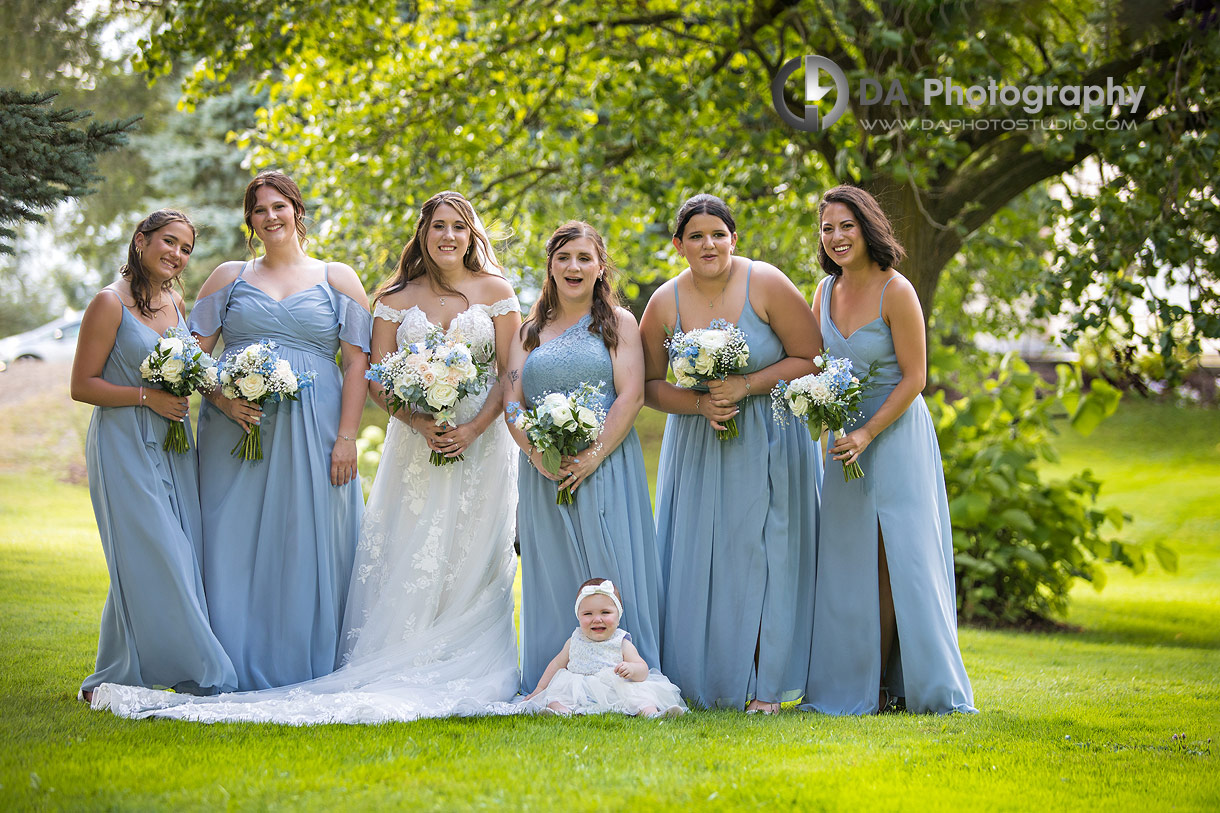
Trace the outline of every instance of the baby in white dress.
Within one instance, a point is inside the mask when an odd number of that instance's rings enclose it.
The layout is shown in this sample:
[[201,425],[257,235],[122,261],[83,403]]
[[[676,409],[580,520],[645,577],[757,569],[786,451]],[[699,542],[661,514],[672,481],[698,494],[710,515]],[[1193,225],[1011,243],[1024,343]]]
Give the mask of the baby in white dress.
[[629,633],[618,627],[623,607],[616,587],[607,579],[594,578],[584,583],[576,599],[575,610],[580,625],[545,669],[536,689],[524,699],[543,713],[572,714],[593,714],[611,712],[647,716],[678,716],[686,711],[679,689],[658,671],[650,669],[631,642]]

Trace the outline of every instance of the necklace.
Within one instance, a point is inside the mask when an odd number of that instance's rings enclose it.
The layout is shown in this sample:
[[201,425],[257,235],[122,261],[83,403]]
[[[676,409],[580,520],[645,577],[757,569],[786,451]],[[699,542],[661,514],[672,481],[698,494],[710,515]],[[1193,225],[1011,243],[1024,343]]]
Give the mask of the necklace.
[[733,272],[733,266],[730,264],[726,280],[718,297],[709,298],[704,292],[698,282],[697,277],[692,269],[692,281],[696,289],[707,301],[709,311],[714,307],[716,298],[723,304],[725,294]]

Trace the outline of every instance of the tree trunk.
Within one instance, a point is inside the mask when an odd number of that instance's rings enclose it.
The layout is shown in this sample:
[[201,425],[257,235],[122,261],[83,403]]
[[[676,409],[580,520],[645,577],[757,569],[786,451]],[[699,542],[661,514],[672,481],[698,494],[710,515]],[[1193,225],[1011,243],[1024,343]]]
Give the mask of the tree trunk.
[[931,313],[937,287],[943,269],[961,247],[962,241],[956,230],[942,226],[935,219],[935,202],[928,193],[917,194],[910,184],[901,184],[882,176],[877,176],[865,186],[876,197],[893,225],[897,237],[908,256],[897,268],[913,285],[919,298],[926,322]]

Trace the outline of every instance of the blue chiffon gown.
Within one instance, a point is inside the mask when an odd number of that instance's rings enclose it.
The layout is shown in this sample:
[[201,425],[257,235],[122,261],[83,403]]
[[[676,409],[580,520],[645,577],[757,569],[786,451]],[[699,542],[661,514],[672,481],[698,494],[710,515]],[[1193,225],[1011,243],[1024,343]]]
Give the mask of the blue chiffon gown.
[[[881,683],[877,534],[880,526],[886,552],[898,631],[885,676],[889,694],[904,697],[907,709],[914,712],[974,712],[972,691],[958,647],[952,534],[939,447],[931,417],[921,394],[904,413],[873,440],[858,459],[865,476],[844,483],[840,463],[826,458],[830,470],[823,484],[812,651],[806,707],[837,716],[875,712]],[[823,286],[820,324],[826,353],[850,360],[859,372],[878,362],[858,418],[844,428],[849,432],[867,422],[902,379],[890,329],[880,316],[844,338],[830,317],[834,277]]]
[[[768,702],[798,701],[806,684],[813,611],[818,489],[821,481],[821,460],[805,426],[790,422],[785,427],[774,422],[768,393],[746,397],[737,416],[740,437],[721,441],[703,415],[668,415],[661,449],[657,485],[657,530],[665,587],[662,671],[681,688],[688,702],[709,708],[742,708],[752,699]],[[747,276],[747,297],[737,325],[746,335],[750,351],[746,373],[767,367],[787,357],[781,340],[750,306]],[[675,330],[683,330],[679,315]]]
[[[522,579],[521,644],[523,693],[534,690],[545,669],[572,633],[575,600],[580,584],[591,577],[609,578],[621,591],[623,607],[622,624],[650,669],[660,668],[660,570],[647,479],[639,437],[633,428],[622,442],[575,491],[572,505],[555,505],[558,485],[538,472],[523,453],[520,458],[518,517]],[[570,392],[583,383],[604,383],[602,404],[608,411],[616,397],[611,356],[601,337],[589,332],[591,318],[588,314],[564,332],[531,352],[523,365],[522,386],[527,408],[534,408],[548,392]]]
[[359,478],[339,487],[330,483],[331,452],[337,437],[341,406],[342,374],[335,361],[340,339],[368,351],[372,317],[363,306],[323,282],[278,301],[242,278],[246,268],[230,285],[198,301],[190,317],[191,331],[205,337],[221,329],[225,358],[260,340],[272,339],[295,371],[315,371],[314,384],[302,391],[299,400],[264,404],[261,426],[263,461],[245,461],[230,454],[244,430],[206,400],[200,414],[199,445],[200,501],[203,513],[203,578],[214,631],[235,664],[240,691],[289,685],[328,674],[339,664],[343,617],[363,506]]
[[[186,692],[207,694],[234,689],[237,681],[233,665],[210,628],[200,571],[200,514],[195,452],[178,454],[161,449],[171,422],[147,407],[95,407],[87,435],[86,458],[90,494],[111,581],[102,613],[95,673],[83,682],[82,689],[89,692],[103,682],[149,687],[163,686]],[[161,337],[137,319],[124,306],[114,345],[101,374],[111,384],[134,387],[143,385],[139,367]],[[179,327],[186,327],[180,314]]]

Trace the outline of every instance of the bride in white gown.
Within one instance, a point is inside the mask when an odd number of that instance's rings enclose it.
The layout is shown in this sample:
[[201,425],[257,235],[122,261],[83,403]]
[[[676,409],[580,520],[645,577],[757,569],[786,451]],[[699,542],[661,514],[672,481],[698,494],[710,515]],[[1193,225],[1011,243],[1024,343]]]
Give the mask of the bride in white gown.
[[[511,703],[519,683],[513,616],[514,539],[517,492],[517,450],[502,420],[500,380],[494,377],[479,395],[469,396],[457,408],[458,427],[440,428],[427,415],[400,412],[390,419],[382,458],[364,516],[345,616],[343,666],[329,676],[282,688],[200,698],[138,687],[103,684],[94,691],[93,707],[127,717],[167,717],[204,721],[254,721],[292,724],[373,723],[442,716],[517,713],[524,707]],[[455,192],[442,192],[426,202],[392,279],[378,292],[372,343],[374,360],[438,327],[469,344],[476,357],[504,370],[506,351],[520,324],[519,304],[500,268],[481,222],[468,202]],[[433,450],[461,460],[440,467],[428,461]]]

